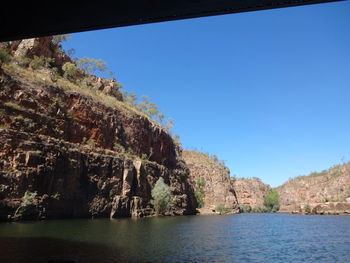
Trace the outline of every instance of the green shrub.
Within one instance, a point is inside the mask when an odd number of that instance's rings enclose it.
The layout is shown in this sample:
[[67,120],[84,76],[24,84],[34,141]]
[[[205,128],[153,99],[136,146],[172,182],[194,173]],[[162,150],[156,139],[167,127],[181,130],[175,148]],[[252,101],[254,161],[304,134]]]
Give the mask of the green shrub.
[[153,205],[155,209],[157,215],[162,214],[163,214],[167,211],[168,211],[172,204],[172,196],[171,191],[169,186],[165,184],[163,178],[159,178],[151,192],[152,198],[151,202]]
[[9,102],[5,102],[4,105],[11,108],[22,111],[25,110],[22,106],[17,104],[16,102],[8,101]]
[[7,64],[11,62],[11,58],[10,54],[5,50],[6,49],[0,48],[0,68],[3,65]]
[[134,155],[134,150],[133,152],[132,148],[128,147],[130,148],[128,148],[125,150],[125,154],[131,156],[129,155]]
[[5,191],[6,187],[4,186],[6,185],[0,184],[0,193],[4,191]]
[[31,61],[31,59],[27,57],[22,56],[24,57],[20,57],[18,63],[19,61],[19,65],[24,67],[28,67]]
[[204,178],[201,178],[196,181],[196,186],[195,197],[197,201],[198,207],[199,208],[203,208],[205,204],[204,200],[205,196],[205,182]]
[[148,155],[144,153],[142,154],[141,155],[141,159],[144,160],[148,160]]
[[261,207],[257,206],[259,207],[253,207],[251,210],[252,213],[266,213],[271,211],[267,208],[265,207]]
[[91,139],[87,140],[86,144],[91,147],[95,147],[96,145],[96,141],[94,139]]
[[275,191],[273,191],[265,197],[264,201],[264,205],[269,211],[273,212],[277,212],[279,209],[279,200],[278,193]]
[[114,142],[113,146],[113,150],[118,152],[122,152],[125,151],[124,147],[121,145],[116,141],[117,142]]
[[308,203],[304,205],[304,212],[307,213],[311,213],[311,208],[309,204],[310,203]]
[[57,67],[53,67],[52,66],[51,71],[53,74],[53,76],[57,77],[61,76],[59,71]]
[[23,207],[24,206],[30,205],[33,201],[37,195],[37,194],[36,190],[35,192],[31,192],[27,190],[22,198],[21,206]]
[[75,64],[74,64],[70,62],[66,62],[62,67],[62,69],[64,73],[63,77],[71,81],[76,81],[77,78],[79,74],[79,71]]
[[60,195],[57,191],[55,194],[51,195],[51,199],[52,198],[56,200],[59,200],[60,199]]
[[109,192],[109,198],[112,200],[114,196],[114,192],[115,191],[111,190]]
[[226,208],[221,204],[220,204],[215,207],[215,211],[221,213],[219,214],[227,213],[231,210],[227,208]]
[[44,57],[40,56],[42,57],[34,56],[34,58],[32,60],[29,64],[30,68],[34,69],[35,70],[41,68],[45,66],[45,62]]
[[41,57],[35,56],[34,57],[30,62],[29,64],[30,68],[34,69],[34,70],[46,67],[47,68],[51,67],[52,63],[54,63],[55,59],[53,58],[51,58],[40,56]]
[[31,192],[27,190],[22,198],[21,204],[19,206],[16,210],[14,214],[14,217],[16,217],[19,212],[25,207],[33,203],[33,202],[37,195],[37,192]]
[[88,139],[84,136],[82,139],[82,143],[88,145],[90,147],[95,147],[96,143],[97,142],[93,139]]
[[239,207],[240,213],[250,213],[252,209],[251,206],[242,204],[240,204]]

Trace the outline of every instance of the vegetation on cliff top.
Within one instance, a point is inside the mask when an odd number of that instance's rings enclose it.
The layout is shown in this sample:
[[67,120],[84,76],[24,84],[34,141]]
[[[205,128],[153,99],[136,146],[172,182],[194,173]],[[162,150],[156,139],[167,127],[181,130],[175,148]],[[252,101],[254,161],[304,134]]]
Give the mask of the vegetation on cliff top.
[[345,163],[341,164],[334,165],[328,169],[326,169],[320,172],[311,172],[310,174],[306,175],[302,175],[291,178],[289,178],[287,182],[286,182],[282,185],[278,187],[277,188],[277,189],[282,187],[287,184],[291,184],[296,183],[301,180],[306,179],[306,180],[319,177],[329,176],[333,178],[343,175],[346,173],[350,173],[350,162],[343,162]]
[[[96,100],[109,107],[115,107],[128,114],[132,113],[144,116],[149,119],[152,123],[164,127],[173,137],[175,143],[180,144],[179,136],[173,133],[174,120],[171,118],[166,118],[164,113],[160,111],[157,104],[150,101],[149,96],[141,96],[141,100],[133,93],[129,93],[125,90],[121,90],[124,86],[113,78],[110,80],[98,77],[94,75],[100,72],[108,72],[108,75],[113,76],[113,72],[109,71],[107,64],[102,60],[85,57],[79,59],[70,56],[70,60],[58,66],[57,65],[54,58],[35,56],[31,58],[24,56],[16,59],[9,53],[9,47],[15,42],[0,43],[0,66],[5,71],[12,75],[21,77],[30,83],[41,83],[45,85],[56,86],[69,91],[73,91],[91,97]],[[52,42],[56,45],[55,53],[67,56],[74,54],[75,50],[64,51],[62,47],[61,43],[70,39],[71,35],[58,35],[52,37]],[[106,92],[98,88],[102,85],[105,86],[110,86],[110,90]]]
[[194,150],[187,150],[182,153],[186,155],[186,159],[190,162],[203,163],[203,164],[214,165],[214,166],[224,168],[225,166],[225,160],[220,160],[216,154],[210,154],[206,152],[202,152]]

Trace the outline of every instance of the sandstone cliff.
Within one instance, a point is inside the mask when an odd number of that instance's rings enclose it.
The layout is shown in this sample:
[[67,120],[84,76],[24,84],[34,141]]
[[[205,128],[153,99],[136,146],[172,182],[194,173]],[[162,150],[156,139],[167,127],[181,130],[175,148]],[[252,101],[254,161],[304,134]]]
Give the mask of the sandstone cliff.
[[327,214],[345,214],[350,213],[350,163],[336,166],[320,173],[313,173],[308,176],[301,176],[290,180],[281,186],[277,188],[279,194],[280,212],[308,213]]
[[236,194],[230,176],[230,172],[228,168],[210,159],[206,154],[194,151],[183,151],[183,157],[190,170],[190,176],[196,192],[198,193],[203,189],[203,207],[199,209],[201,213],[210,213],[217,212],[218,207],[227,212],[238,213],[239,209]]
[[270,186],[262,182],[256,178],[234,178],[233,181],[233,185],[237,196],[238,202],[241,205],[248,206],[252,208],[264,208],[264,199],[272,190]]
[[[151,190],[160,176],[168,183],[176,200],[171,212],[177,214],[188,214],[195,213],[196,203],[193,189],[189,180],[189,171],[184,163],[179,160],[180,148],[176,146],[168,132],[159,124],[126,104],[116,89],[106,93],[104,87],[109,87],[106,81],[91,75],[79,82],[70,81],[60,75],[62,63],[70,60],[50,38],[25,40],[5,46],[13,56],[13,63],[0,67],[0,220],[98,216],[107,217],[130,216],[140,216],[152,214],[154,209],[150,203]],[[20,64],[35,56],[39,56],[55,58],[52,66],[34,70]],[[26,197],[30,204],[24,205]]]

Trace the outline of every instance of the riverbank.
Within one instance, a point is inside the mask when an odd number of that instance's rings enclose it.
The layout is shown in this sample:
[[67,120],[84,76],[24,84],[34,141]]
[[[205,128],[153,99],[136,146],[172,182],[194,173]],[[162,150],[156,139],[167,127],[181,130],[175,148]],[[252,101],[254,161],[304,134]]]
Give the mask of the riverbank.
[[350,202],[325,202],[323,203],[305,203],[298,206],[295,205],[290,207],[283,207],[283,208],[278,211],[282,213],[301,214],[306,214],[327,215],[350,215]]

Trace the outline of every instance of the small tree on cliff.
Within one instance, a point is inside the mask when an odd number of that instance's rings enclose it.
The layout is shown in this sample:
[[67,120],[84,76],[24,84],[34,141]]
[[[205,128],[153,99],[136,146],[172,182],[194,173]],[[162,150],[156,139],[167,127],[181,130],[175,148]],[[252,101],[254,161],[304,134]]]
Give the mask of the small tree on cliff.
[[56,44],[59,44],[66,41],[70,40],[73,37],[69,34],[63,34],[59,35],[54,35],[52,38],[52,42]]
[[62,69],[64,73],[64,77],[69,80],[72,81],[76,81],[77,77],[78,79],[79,71],[75,64],[74,64],[70,62],[66,62],[63,66]]
[[169,209],[172,204],[172,195],[169,186],[165,184],[163,178],[159,178],[151,192],[152,198],[151,202],[154,206],[157,215],[162,214],[163,214]]

